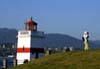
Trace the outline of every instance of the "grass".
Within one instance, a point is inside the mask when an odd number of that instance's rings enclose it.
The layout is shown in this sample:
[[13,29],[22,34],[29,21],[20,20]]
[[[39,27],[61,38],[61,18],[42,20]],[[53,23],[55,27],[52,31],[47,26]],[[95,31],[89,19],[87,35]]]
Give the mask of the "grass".
[[62,52],[54,54],[41,58],[34,60],[25,64],[10,68],[8,69],[100,69],[100,50],[91,50],[87,51],[78,51],[66,52]]

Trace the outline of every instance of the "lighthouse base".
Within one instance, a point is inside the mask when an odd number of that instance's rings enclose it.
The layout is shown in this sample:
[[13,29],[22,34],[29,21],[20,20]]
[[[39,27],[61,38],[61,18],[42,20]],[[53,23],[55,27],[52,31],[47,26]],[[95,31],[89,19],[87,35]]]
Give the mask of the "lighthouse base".
[[31,57],[31,53],[17,53],[17,63],[18,65],[23,64],[25,60],[30,61],[32,56]]

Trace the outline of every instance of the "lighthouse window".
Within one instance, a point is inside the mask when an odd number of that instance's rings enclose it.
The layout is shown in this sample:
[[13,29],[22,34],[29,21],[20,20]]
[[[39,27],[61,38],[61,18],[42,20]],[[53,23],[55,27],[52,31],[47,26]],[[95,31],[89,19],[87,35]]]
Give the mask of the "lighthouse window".
[[29,32],[23,31],[25,32],[20,32],[20,34],[25,35],[25,34],[29,34]]
[[36,26],[34,26],[34,30],[36,30]]

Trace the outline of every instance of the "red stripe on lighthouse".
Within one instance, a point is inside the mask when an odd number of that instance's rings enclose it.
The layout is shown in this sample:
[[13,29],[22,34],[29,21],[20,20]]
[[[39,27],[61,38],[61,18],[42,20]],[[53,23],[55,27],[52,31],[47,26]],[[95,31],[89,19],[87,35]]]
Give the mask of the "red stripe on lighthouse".
[[17,53],[27,52],[28,53],[31,51],[30,48],[17,48]]

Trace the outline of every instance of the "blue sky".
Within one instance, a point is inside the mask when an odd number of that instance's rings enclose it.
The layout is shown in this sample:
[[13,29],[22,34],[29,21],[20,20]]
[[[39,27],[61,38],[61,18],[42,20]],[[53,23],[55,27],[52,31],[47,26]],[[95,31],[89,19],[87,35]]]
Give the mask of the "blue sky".
[[29,20],[30,17],[32,16],[34,20],[38,23],[38,30],[43,31],[45,31],[47,33],[56,33],[67,34],[75,37],[81,39],[82,36],[84,31],[86,30],[90,32],[90,39],[95,40],[100,40],[100,34],[99,30],[100,26],[100,0],[0,0],[0,28],[4,28],[5,27],[10,28],[14,28],[20,30],[24,29],[24,23]]

